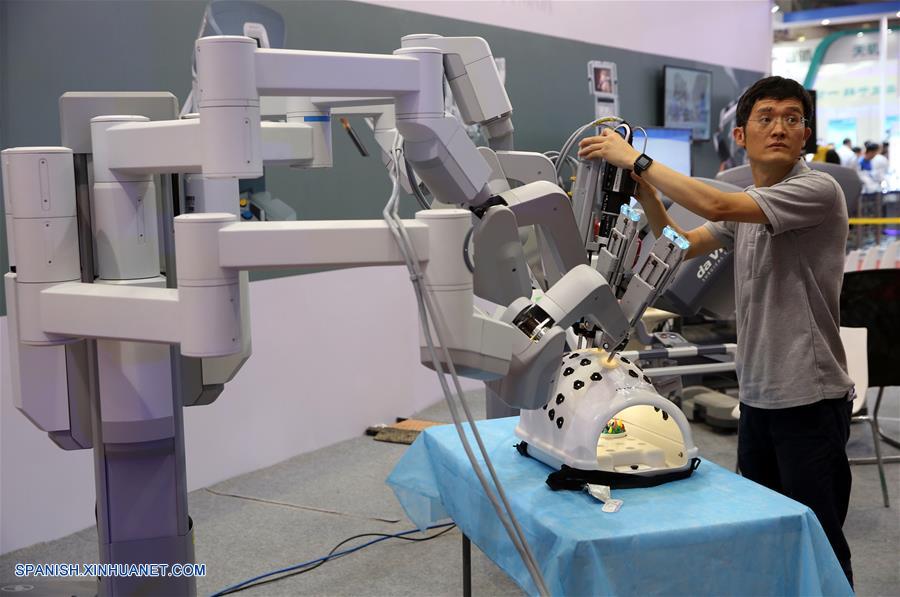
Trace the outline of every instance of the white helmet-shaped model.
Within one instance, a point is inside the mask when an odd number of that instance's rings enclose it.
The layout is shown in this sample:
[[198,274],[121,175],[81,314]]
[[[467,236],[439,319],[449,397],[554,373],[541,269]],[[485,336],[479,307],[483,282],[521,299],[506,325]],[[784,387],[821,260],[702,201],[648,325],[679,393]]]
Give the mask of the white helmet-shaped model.
[[622,487],[647,486],[689,476],[699,463],[688,420],[675,404],[658,394],[639,367],[624,357],[617,357],[599,349],[582,349],[564,354],[548,403],[539,409],[522,411],[515,434],[525,443],[518,446],[520,451],[558,470],[547,482],[554,489],[579,487],[586,482]]

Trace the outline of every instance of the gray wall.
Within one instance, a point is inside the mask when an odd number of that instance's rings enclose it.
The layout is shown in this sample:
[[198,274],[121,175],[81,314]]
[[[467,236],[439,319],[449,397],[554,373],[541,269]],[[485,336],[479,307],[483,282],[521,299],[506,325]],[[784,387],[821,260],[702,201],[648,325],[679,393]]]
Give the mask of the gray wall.
[[[205,1],[82,1],[0,0],[0,147],[59,144],[57,99],[64,91],[119,90],[166,90],[184,100],[190,87],[190,57]],[[661,72],[664,64],[704,68],[713,72],[713,126],[719,109],[762,73],[726,69],[722,67],[590,44],[376,6],[334,0],[310,2],[264,2],[283,14],[287,25],[287,48],[389,53],[398,47],[401,36],[412,33],[483,36],[491,45],[494,55],[507,58],[507,89],[515,110],[516,149],[542,151],[558,148],[573,129],[594,116],[586,79],[586,63],[590,60],[608,60],[618,63],[621,115],[636,125],[661,125]],[[339,126],[334,129],[334,169],[311,171],[269,169],[266,182],[275,195],[292,204],[302,219],[378,218],[390,191],[388,178],[374,150],[374,141],[362,122],[355,119],[354,126],[374,157],[361,158]],[[694,175],[712,177],[719,165],[711,141],[693,146]],[[0,246],[0,268],[6,272],[6,242]],[[414,202],[406,200],[403,215],[412,215]],[[686,26],[686,35],[702,34]],[[0,294],[0,315],[6,311]]]

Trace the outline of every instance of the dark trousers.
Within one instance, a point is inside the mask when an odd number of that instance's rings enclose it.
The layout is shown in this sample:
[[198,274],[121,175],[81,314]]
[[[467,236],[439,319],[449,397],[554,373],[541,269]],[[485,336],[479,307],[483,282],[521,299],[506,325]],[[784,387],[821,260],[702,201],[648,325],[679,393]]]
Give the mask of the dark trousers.
[[809,507],[816,515],[849,581],[853,586],[850,550],[841,528],[848,510],[851,486],[851,474],[846,452],[852,403],[844,399],[830,399],[803,406],[781,409],[760,409],[742,403],[739,428],[738,464],[741,472],[745,477],[787,496]]

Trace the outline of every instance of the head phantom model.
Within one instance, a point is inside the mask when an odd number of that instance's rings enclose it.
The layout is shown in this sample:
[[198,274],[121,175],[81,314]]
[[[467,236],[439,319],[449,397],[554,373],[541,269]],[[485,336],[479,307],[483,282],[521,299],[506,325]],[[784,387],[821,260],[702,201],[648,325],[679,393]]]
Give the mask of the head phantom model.
[[592,477],[614,486],[622,480],[602,473],[616,473],[652,476],[682,472],[689,474],[698,451],[694,445],[688,421],[678,407],[655,391],[649,380],[635,364],[597,349],[587,349],[565,354],[560,364],[553,396],[541,409],[522,412],[516,434],[527,443],[527,454],[562,471],[562,480],[558,474],[552,478],[560,482],[575,479],[589,481]]
[[[597,348],[577,349],[564,354],[556,369],[545,404],[539,409],[522,412],[515,434],[524,441],[519,450],[559,470],[547,480],[553,489],[581,487],[587,481],[614,486],[654,485],[671,479],[689,476],[698,461],[688,421],[678,407],[658,394],[640,368],[626,359]],[[649,256],[631,279],[618,306],[633,327],[649,302],[666,288],[689,245],[685,239],[670,229],[666,229]],[[596,266],[619,294],[627,264],[634,258],[633,244],[640,214],[624,205],[608,246],[601,249]]]

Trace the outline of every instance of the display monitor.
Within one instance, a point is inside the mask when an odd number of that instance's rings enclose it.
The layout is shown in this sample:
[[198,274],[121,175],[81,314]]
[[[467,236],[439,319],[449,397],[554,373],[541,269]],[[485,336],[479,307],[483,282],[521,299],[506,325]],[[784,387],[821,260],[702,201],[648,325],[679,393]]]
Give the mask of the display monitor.
[[664,69],[664,127],[669,128],[683,128],[692,130],[694,141],[705,141],[711,139],[711,91],[712,73],[708,71],[666,65]]
[[[657,160],[676,171],[688,176],[692,176],[691,167],[691,145],[692,138],[690,129],[674,129],[658,127],[645,127],[647,135],[645,137],[641,130],[636,130],[633,135],[633,145],[636,149],[641,150],[653,159]],[[647,141],[646,150],[643,149],[645,138]]]

